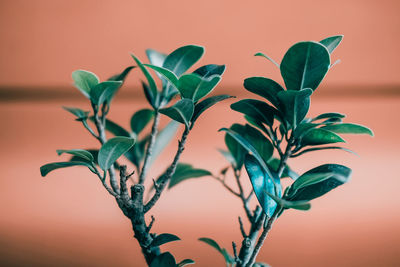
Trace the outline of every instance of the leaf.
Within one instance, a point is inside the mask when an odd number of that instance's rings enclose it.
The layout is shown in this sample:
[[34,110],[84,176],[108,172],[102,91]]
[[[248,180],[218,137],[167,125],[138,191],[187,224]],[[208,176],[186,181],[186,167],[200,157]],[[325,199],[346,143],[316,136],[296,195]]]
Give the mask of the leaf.
[[178,101],[172,106],[167,108],[161,109],[160,108],[160,113],[161,113],[169,117],[174,120],[184,124],[188,127],[189,127],[189,123],[191,119],[194,112],[194,105],[192,100],[188,99],[182,99]]
[[70,154],[82,158],[80,159],[84,159],[90,162],[93,162],[94,160],[93,155],[88,151],[81,149],[73,149],[71,150],[57,150],[57,154],[60,155],[64,153]]
[[174,86],[176,88],[178,88],[178,76],[168,69],[161,67],[149,64],[144,64],[144,66],[148,67],[154,70],[158,73]]
[[194,123],[203,112],[215,104],[219,102],[229,98],[233,98],[233,96],[227,95],[219,95],[215,96],[209,97],[200,102],[196,104],[194,108],[194,112],[191,121],[193,126]]
[[175,259],[172,255],[172,254],[168,252],[165,252],[155,257],[152,261],[150,265],[150,267],[176,267],[176,263]]
[[68,107],[62,106],[63,109],[67,111],[76,116],[78,121],[86,120],[88,117],[89,113],[88,111],[84,111],[78,108]]
[[227,66],[223,65],[207,64],[209,65],[205,65],[197,69],[192,73],[197,74],[202,77],[205,78],[212,77],[210,76],[217,75],[222,76],[225,71],[226,67]]
[[316,42],[299,42],[291,47],[285,54],[280,66],[281,74],[284,80],[287,90],[300,90],[306,88],[316,89],[325,76],[330,66],[330,54],[325,46]]
[[[131,137],[131,134],[125,129],[121,126],[114,122],[106,118],[105,129],[114,135],[117,136]],[[92,115],[89,119],[93,122],[94,121],[94,117]]]
[[[98,165],[97,159],[98,157],[98,150],[94,149],[87,149],[85,150],[92,154],[93,159],[93,163],[97,164]],[[87,161],[82,159],[82,157],[76,156],[75,155],[71,157],[69,161],[84,161],[88,163],[91,163],[91,161]]]
[[100,105],[106,102],[110,103],[113,97],[122,84],[122,81],[105,81],[94,86],[90,92],[90,99],[94,104],[99,105]]
[[237,165],[236,164],[236,162],[234,158],[230,152],[226,150],[220,149],[217,150],[225,157],[225,159],[233,166]]
[[285,198],[292,201],[311,200],[319,197],[323,195],[337,187],[345,183],[350,179],[351,171],[348,167],[342,165],[334,164],[325,164],[312,169],[303,174],[301,177],[307,176],[312,177],[307,175],[323,173],[330,173],[333,175],[331,177],[323,179],[323,175],[320,181],[314,181],[307,185],[307,184],[303,186],[299,185],[307,178],[298,179],[291,185]]
[[332,53],[341,42],[343,38],[343,35],[335,35],[337,36],[332,36],[322,40],[319,42],[322,44],[327,48],[330,54]]
[[[234,169],[240,170],[242,167],[244,161],[244,157],[246,153],[246,149],[233,137],[230,134],[226,133],[225,136],[225,143],[228,149],[229,153],[232,157],[234,160],[234,164],[232,165],[236,168]],[[231,131],[235,133],[240,134],[243,136],[245,135],[245,128],[243,125],[237,124],[233,124],[230,128]]]
[[190,178],[194,178],[212,175],[212,173],[207,170],[203,169],[197,169],[192,167],[192,165],[184,163],[178,163],[175,172],[172,176],[169,183],[168,187],[169,189],[181,182]]
[[259,262],[255,262],[257,263],[254,263],[252,267],[271,267],[271,266],[265,263]]
[[153,148],[153,152],[151,156],[149,166],[153,164],[155,160],[161,153],[170,142],[175,135],[178,129],[180,124],[176,121],[172,121],[160,131],[157,136]]
[[266,194],[270,197],[280,206],[286,209],[291,209],[289,208],[300,210],[308,210],[311,208],[311,204],[307,201],[303,200],[297,201],[290,201],[277,197],[274,195],[268,192],[265,192],[265,195]]
[[70,161],[68,162],[56,162],[47,164],[40,167],[40,170],[42,177],[45,177],[48,173],[52,171],[60,168],[64,168],[74,166],[85,166],[89,168],[93,173],[94,171],[93,167],[90,163],[82,161]]
[[[253,155],[247,154],[244,161],[245,167],[250,179],[255,193],[260,204],[267,216],[271,217],[274,213],[278,204],[264,192],[266,192],[275,195],[275,190],[279,197],[281,196],[282,192],[282,188],[278,177],[271,176],[266,173],[255,158]],[[276,184],[276,189],[274,188]]]
[[317,173],[306,173],[302,175],[292,184],[291,189],[295,192],[300,189],[310,185],[322,182],[332,177],[334,173],[328,172],[321,172]]
[[322,127],[321,129],[327,130],[331,131],[335,133],[348,134],[367,134],[371,136],[374,136],[372,130],[364,126],[356,124],[348,123],[342,123],[340,124],[332,124]]
[[[299,176],[296,172],[294,172],[286,163],[281,177],[279,178],[286,178],[288,177],[294,179],[292,180],[296,180]],[[277,173],[280,164],[280,160],[277,158],[273,157],[269,159],[267,163],[268,168],[274,172]]]
[[330,131],[323,129],[317,128],[309,131],[303,136],[301,140],[301,144],[302,146],[311,145],[321,145],[333,143],[344,142],[346,141],[343,139],[338,135]]
[[254,56],[260,56],[265,58],[269,60],[270,61],[279,68],[280,66],[277,62],[267,55],[261,52],[256,53]]
[[93,73],[88,71],[82,70],[77,70],[72,73],[72,79],[74,80],[74,84],[76,88],[77,88],[81,91],[83,95],[90,99],[90,95],[91,89],[99,83],[99,78]]
[[341,147],[335,146],[329,146],[325,147],[316,147],[302,150],[296,153],[291,155],[292,158],[297,157],[303,154],[314,151],[324,150],[333,149],[337,149],[345,151],[353,154],[357,156],[359,156],[355,152],[349,149]]
[[175,235],[167,233],[162,233],[164,234],[157,235],[153,240],[150,245],[150,247],[157,247],[169,242],[178,241],[176,240],[181,240],[180,238]]
[[131,118],[130,124],[131,126],[131,130],[137,135],[144,129],[149,122],[153,119],[154,115],[154,111],[149,109],[142,109],[133,114],[133,115]]
[[330,112],[332,113],[324,113],[319,115],[312,119],[312,121],[320,120],[322,119],[339,118],[345,118],[345,115],[340,113],[336,113]]
[[179,77],[198,61],[204,54],[204,47],[200,46],[192,45],[188,45],[179,48],[174,51],[167,56],[163,64],[163,67],[173,72],[177,76]]
[[312,123],[303,122],[299,124],[293,132],[293,134],[294,138],[299,139],[303,136],[309,131],[312,129],[316,128],[316,127],[320,126],[320,124]]
[[249,77],[251,78],[246,78],[244,81],[244,85],[245,89],[255,94],[259,95],[263,97],[269,101],[276,107],[279,108],[280,102],[277,96],[278,93],[284,90],[282,86],[276,82],[270,79],[263,77]]
[[202,237],[204,238],[199,238],[198,240],[207,244],[214,248],[219,252],[222,253],[222,249],[221,248],[216,241],[210,238]]
[[158,104],[156,100],[158,95],[157,87],[155,82],[153,78],[149,72],[145,67],[141,61],[133,54],[131,54],[132,57],[145,76],[148,82],[149,87],[148,85],[149,91],[147,92],[151,94],[150,98],[153,100],[154,105],[157,105]]
[[176,265],[179,267],[181,267],[192,264],[196,264],[194,263],[196,262],[190,259],[185,259],[183,260],[179,263]]
[[124,82],[127,76],[130,72],[131,70],[135,68],[135,66],[130,66],[126,68],[125,68],[123,72],[119,74],[114,75],[109,78],[108,81],[120,81]]
[[244,99],[232,104],[231,105],[231,109],[242,113],[266,124],[272,126],[273,124],[274,119],[274,115],[278,113],[275,109],[266,103],[259,100],[251,99]]
[[203,78],[197,74],[187,74],[183,75],[179,78],[178,85],[178,89],[182,97],[182,98],[186,98],[191,99],[196,102],[211,92],[217,85],[220,82],[221,78],[219,75],[215,75],[205,78]]
[[144,94],[146,98],[146,99],[151,106],[155,109],[159,108],[158,107],[158,96],[156,96],[154,97],[149,87],[145,82],[141,81],[142,86]]
[[125,153],[134,145],[135,141],[133,138],[125,137],[118,136],[108,140],[106,143],[104,143],[99,151],[98,157],[98,161],[99,165],[104,171],[108,170],[117,159]]
[[138,140],[134,146],[127,152],[124,155],[127,159],[133,163],[137,168],[140,168],[140,165],[144,158],[145,148],[150,138],[150,135],[145,136],[142,140]]
[[249,142],[256,150],[265,162],[269,162],[268,161],[271,157],[273,153],[274,147],[270,141],[258,130],[246,124],[245,127],[244,132],[244,136]]
[[284,91],[278,93],[278,97],[281,102],[283,106],[283,111],[285,118],[294,130],[300,124],[307,114],[310,106],[310,97],[313,91],[310,89],[304,89],[299,91],[290,90]]
[[150,62],[150,64],[157,66],[158,66],[162,67],[165,60],[167,56],[167,55],[158,51],[151,49],[146,49],[146,54]]

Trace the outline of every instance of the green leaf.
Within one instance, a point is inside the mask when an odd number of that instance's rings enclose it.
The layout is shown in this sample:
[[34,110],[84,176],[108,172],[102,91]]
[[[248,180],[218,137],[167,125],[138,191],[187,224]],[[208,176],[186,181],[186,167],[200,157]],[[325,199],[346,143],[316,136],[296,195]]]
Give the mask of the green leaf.
[[194,112],[194,104],[192,100],[188,99],[182,99],[178,101],[173,105],[173,106],[159,110],[161,111],[159,112],[169,117],[174,120],[184,124],[188,127],[189,127],[189,123],[191,119]]
[[176,240],[181,240],[180,238],[175,235],[167,233],[162,233],[164,234],[157,235],[153,240],[150,245],[150,247],[157,247],[169,242],[178,241]]
[[199,238],[198,240],[207,244],[214,248],[219,252],[222,253],[222,249],[221,248],[216,241],[210,238],[208,238],[202,237],[204,238]]
[[348,134],[367,134],[371,136],[374,136],[373,131],[368,128],[364,126],[356,124],[348,123],[343,123],[339,124],[332,124],[322,127],[321,129],[327,130],[331,131],[335,133]]
[[168,252],[165,252],[159,255],[154,258],[150,265],[150,267],[176,267],[176,263],[175,259],[172,255],[172,254]]
[[274,121],[274,115],[277,114],[277,110],[266,103],[262,101],[253,99],[244,99],[232,104],[231,105],[231,109],[242,113],[246,115],[262,122],[268,125],[272,126]]
[[172,176],[169,183],[168,187],[169,189],[181,182],[190,178],[194,178],[212,175],[212,173],[207,170],[203,169],[199,169],[193,168],[193,166],[189,164],[183,163],[178,163],[175,172]]
[[99,78],[93,73],[88,71],[82,70],[77,70],[72,73],[72,79],[74,80],[74,84],[76,88],[77,88],[81,91],[83,95],[90,99],[90,93],[92,88],[96,86],[99,82]]
[[100,105],[106,102],[110,103],[113,97],[122,84],[122,81],[105,81],[94,86],[90,92],[90,99],[94,104],[99,105]]
[[[230,134],[226,133],[225,136],[225,143],[230,155],[231,155],[234,160],[234,164],[232,165],[236,168],[234,169],[240,170],[242,167],[244,161],[244,157],[246,153],[246,149],[233,137]],[[245,135],[245,128],[243,125],[237,124],[233,124],[230,128],[231,131],[235,133],[239,134],[243,136]]]
[[155,160],[161,153],[171,141],[174,136],[175,136],[180,124],[176,121],[172,121],[160,131],[157,136],[153,148],[153,152],[151,156],[149,166],[153,164]]
[[154,70],[158,73],[174,86],[176,88],[178,88],[178,77],[173,72],[168,69],[161,67],[149,64],[144,64],[145,66],[150,68]]
[[133,114],[133,115],[130,122],[131,128],[134,134],[135,133],[137,135],[144,129],[149,122],[153,119],[154,115],[154,111],[149,109],[142,109]]
[[284,80],[287,90],[300,90],[306,88],[316,89],[325,76],[330,66],[330,54],[325,46],[316,42],[299,42],[291,47],[286,53],[280,65],[281,74]]
[[233,257],[229,254],[225,248],[224,249],[223,247],[221,252],[224,257],[225,261],[228,264],[226,265],[231,264],[235,263],[235,261]]
[[89,113],[88,111],[84,111],[78,108],[68,107],[63,106],[62,108],[67,111],[76,116],[78,121],[86,120],[88,117]]
[[293,134],[294,138],[298,139],[305,135],[306,133],[312,129],[316,128],[316,127],[320,126],[320,124],[312,123],[303,122],[299,124],[293,132]]
[[236,166],[236,161],[235,159],[229,151],[222,149],[217,149],[225,158],[232,166]]
[[107,142],[103,144],[99,152],[98,157],[99,166],[105,171],[109,169],[116,160],[125,153],[134,145],[135,141],[133,138],[125,137],[118,136],[108,140]]
[[256,150],[265,162],[268,162],[272,155],[274,150],[274,147],[270,141],[258,130],[254,128],[247,124],[246,123],[244,132],[244,136],[249,142]]
[[[106,118],[105,129],[114,135],[117,136],[131,137],[131,134],[125,129],[121,126],[114,122]],[[94,117],[92,115],[89,119],[93,122],[94,121]]]
[[130,66],[126,68],[125,68],[123,72],[119,74],[114,75],[109,78],[108,81],[120,81],[124,82],[127,76],[130,72],[131,70],[135,68],[135,66]]
[[168,55],[163,63],[163,67],[173,72],[177,76],[179,77],[198,61],[203,55],[205,49],[201,46],[192,45],[188,45],[179,48],[174,51]]
[[[294,172],[286,163],[281,177],[282,178],[291,178],[294,180],[295,180],[300,176],[295,172]],[[277,158],[273,157],[269,159],[267,163],[268,168],[274,172],[277,173],[280,164],[280,160]]]
[[271,266],[265,263],[259,262],[255,262],[257,263],[254,263],[252,267],[271,267]]
[[[284,198],[293,201],[299,201],[306,200],[308,201],[319,197],[323,195],[337,187],[345,183],[350,179],[351,171],[348,167],[342,165],[334,164],[327,164],[316,167],[310,170],[305,173],[291,185],[287,192],[287,196]],[[327,178],[321,175],[319,180],[312,176],[311,175],[320,173],[325,174],[331,173],[329,174],[333,175]],[[305,181],[307,182],[307,179],[311,179],[310,183],[304,185]],[[305,176],[306,178],[300,178]]]
[[145,82],[141,81],[142,86],[144,94],[146,98],[146,99],[151,106],[155,109],[159,108],[158,107],[157,98],[157,96],[154,97],[152,92],[151,91],[149,87]]
[[148,135],[142,139],[137,141],[135,145],[127,152],[124,155],[127,159],[133,163],[137,168],[140,168],[140,165],[144,158],[145,148],[150,138],[150,135]]
[[319,115],[312,119],[312,121],[320,120],[322,119],[339,118],[345,118],[345,115],[340,113],[334,113],[330,112],[332,113],[324,113]]
[[151,94],[150,97],[153,101],[152,101],[155,106],[157,106],[158,102],[157,104],[158,93],[156,84],[153,78],[149,72],[145,67],[141,61],[133,54],[131,54],[132,57],[145,76],[148,82],[148,89],[149,87],[148,93]]
[[194,108],[194,112],[191,121],[193,126],[194,123],[203,112],[215,104],[219,102],[229,98],[233,98],[233,96],[227,95],[219,95],[215,96],[209,97],[200,102],[196,104]]
[[304,89],[297,91],[291,90],[283,91],[278,93],[278,97],[281,102],[283,107],[283,111],[285,118],[292,127],[294,129],[300,124],[307,114],[310,106],[310,97],[313,91],[310,89]]
[[150,62],[150,64],[162,67],[165,60],[167,56],[167,55],[158,51],[151,49],[146,49],[146,54]]
[[308,186],[314,184],[322,182],[332,177],[334,173],[328,172],[320,172],[318,173],[306,173],[302,175],[292,184],[291,189],[295,192],[300,189]]
[[221,78],[219,75],[215,75],[205,78],[203,78],[197,74],[187,74],[183,75],[179,78],[178,85],[178,89],[182,97],[185,98],[191,99],[196,102],[211,92],[217,85],[220,82]]
[[345,151],[353,154],[357,156],[357,153],[349,149],[341,147],[335,146],[327,146],[325,147],[316,147],[302,150],[296,153],[291,155],[292,158],[297,157],[303,154],[315,151],[325,150],[332,149],[337,149]]
[[322,40],[319,42],[322,44],[328,49],[329,53],[332,53],[341,42],[343,38],[343,35],[335,35],[337,36],[332,36]]
[[176,265],[179,267],[181,267],[192,264],[196,264],[194,263],[196,262],[190,259],[185,259],[183,260],[179,263]]
[[57,154],[60,155],[64,153],[70,154],[82,158],[80,159],[84,159],[90,162],[93,162],[94,160],[93,155],[88,151],[81,149],[73,149],[71,150],[57,150]]
[[[96,149],[87,149],[85,150],[92,154],[93,159],[93,163],[97,164],[98,165],[97,159],[98,157],[98,150]],[[84,161],[88,163],[91,163],[91,161],[83,160],[82,157],[76,156],[75,155],[71,157],[69,161]]]
[[266,194],[270,197],[280,206],[286,209],[291,209],[289,208],[300,210],[308,210],[311,208],[311,204],[307,201],[303,200],[295,201],[291,201],[280,198],[268,192],[265,192],[265,194]]
[[270,79],[263,77],[251,77],[244,80],[244,85],[245,89],[255,94],[259,95],[263,97],[269,101],[276,107],[279,108],[280,102],[277,96],[279,92],[284,91],[284,90],[281,85],[274,81]]
[[197,69],[192,73],[197,74],[202,77],[205,78],[212,77],[210,76],[217,75],[222,76],[225,71],[226,67],[227,66],[223,65],[207,64],[209,65],[205,65]]
[[[282,188],[278,177],[271,176],[266,173],[255,158],[253,155],[247,154],[244,161],[245,167],[252,184],[254,191],[261,206],[266,214],[271,217],[274,213],[278,204],[264,192],[268,192],[271,194],[281,196],[282,192]],[[276,189],[274,188],[276,184]]]
[[277,62],[267,55],[261,52],[256,53],[254,56],[260,56],[265,58],[269,60],[270,61],[279,68],[280,66]]
[[333,143],[344,142],[346,141],[343,139],[338,135],[330,131],[323,129],[317,128],[309,131],[303,136],[301,140],[301,144],[302,146],[311,145],[321,145]]
[[64,168],[74,166],[85,166],[89,168],[93,173],[94,171],[93,167],[90,163],[82,161],[70,161],[68,162],[56,162],[47,164],[40,167],[40,170],[42,177],[45,177],[48,173],[52,171],[60,168]]

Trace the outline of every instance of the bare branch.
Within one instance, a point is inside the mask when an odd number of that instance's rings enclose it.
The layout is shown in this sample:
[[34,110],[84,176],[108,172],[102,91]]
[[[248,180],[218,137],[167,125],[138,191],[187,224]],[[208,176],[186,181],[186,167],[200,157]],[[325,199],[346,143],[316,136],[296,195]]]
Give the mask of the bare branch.
[[244,239],[245,238],[247,237],[246,231],[245,233],[243,222],[240,216],[239,215],[238,219],[241,233]]
[[230,192],[234,195],[240,198],[240,194],[234,191],[230,186],[226,184],[225,179],[220,179],[222,178],[213,175],[212,177],[218,181]]
[[149,233],[155,221],[155,218],[152,214],[151,216],[151,220],[149,224],[146,229],[147,233]]

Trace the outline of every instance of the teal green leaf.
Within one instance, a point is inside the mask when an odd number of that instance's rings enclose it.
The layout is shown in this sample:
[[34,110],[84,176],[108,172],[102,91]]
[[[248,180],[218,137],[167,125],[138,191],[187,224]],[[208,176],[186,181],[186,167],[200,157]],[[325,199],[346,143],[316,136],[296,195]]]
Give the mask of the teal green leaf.
[[177,75],[168,69],[154,65],[148,64],[144,64],[145,66],[150,68],[154,70],[158,73],[174,86],[176,88],[178,88],[178,79]]
[[[242,167],[244,161],[244,157],[246,153],[247,153],[245,148],[233,137],[230,134],[226,133],[225,136],[225,143],[229,153],[232,157],[234,159],[234,163],[233,165],[235,169],[240,170]],[[230,128],[231,131],[238,134],[239,135],[244,136],[245,134],[245,128],[243,125],[237,124],[233,124]]]
[[262,101],[253,99],[244,99],[232,104],[231,105],[231,109],[242,113],[246,115],[262,122],[268,125],[272,126],[273,124],[274,119],[274,115],[278,113],[277,110],[266,103]]
[[197,74],[185,74],[180,77],[178,83],[178,89],[182,97],[182,98],[186,98],[191,99],[196,102],[202,98],[210,93],[217,85],[220,82],[221,78],[219,75],[214,75],[209,77],[203,78]]
[[197,74],[202,77],[205,78],[212,77],[210,76],[217,75],[222,76],[226,68],[226,66],[225,65],[207,64],[209,65],[205,65],[197,69],[192,73]]
[[163,63],[163,67],[173,72],[177,76],[179,77],[198,61],[204,54],[204,47],[193,45],[189,45],[178,48],[174,51],[168,55]]
[[343,35],[335,35],[337,36],[332,36],[324,39],[319,42],[322,44],[328,49],[329,53],[332,53],[341,42],[343,38]]
[[253,93],[261,96],[271,102],[275,107],[279,108],[280,102],[277,96],[279,92],[284,91],[283,87],[281,85],[274,81],[268,78],[262,77],[249,77],[251,78],[246,78],[244,81],[244,85],[245,89]]
[[312,121],[320,120],[322,119],[339,118],[345,118],[345,115],[344,114],[331,112],[332,113],[324,113],[319,115],[312,119]]
[[194,112],[194,104],[192,100],[188,99],[182,99],[178,101],[173,105],[173,106],[159,110],[161,111],[159,112],[169,117],[174,120],[184,124],[188,127],[189,127],[189,123],[191,119]]
[[135,141],[133,138],[125,137],[118,136],[108,140],[106,143],[104,143],[99,151],[98,158],[99,167],[105,171],[109,169],[117,159],[125,153],[134,145]]
[[198,240],[207,244],[214,248],[219,252],[221,253],[222,251],[221,247],[220,247],[216,241],[210,238],[205,238],[204,236],[203,238],[199,238]]
[[165,60],[167,56],[167,55],[158,51],[151,49],[146,49],[146,54],[150,62],[150,64],[162,67]]
[[131,54],[132,57],[145,76],[148,82],[148,89],[149,89],[148,93],[151,94],[150,98],[153,99],[153,103],[157,105],[157,101],[156,101],[158,94],[157,87],[155,82],[153,78],[149,72],[140,60],[133,54]]
[[150,267],[176,267],[176,263],[175,259],[172,255],[172,254],[168,252],[165,252],[159,255],[154,258],[150,265]]
[[[130,133],[125,129],[121,126],[114,122],[106,118],[105,129],[114,135],[117,136],[131,137]],[[92,115],[89,120],[94,121],[94,117]]]
[[90,99],[90,95],[91,89],[99,83],[99,78],[93,73],[88,71],[82,70],[77,70],[72,73],[72,79],[74,80],[74,84],[76,88],[77,88],[81,91],[83,95]]
[[[98,165],[97,159],[98,157],[98,150],[96,149],[87,149],[85,150],[92,154],[93,159],[93,162]],[[69,161],[84,161],[88,163],[91,163],[92,161],[87,161],[82,159],[82,157],[76,156],[75,155],[71,157]]]
[[259,262],[255,262],[257,263],[254,263],[252,267],[271,267],[271,266],[265,263]]
[[181,267],[192,264],[196,264],[194,263],[196,262],[190,259],[186,259],[182,260],[179,264],[178,262],[177,267]]
[[323,127],[320,129],[328,130],[336,133],[345,134],[367,134],[371,136],[374,136],[372,130],[364,126],[356,124],[348,123],[343,123],[339,124],[331,124]]
[[308,210],[311,208],[311,204],[308,201],[304,200],[293,201],[280,198],[270,193],[265,191],[265,195],[266,194],[274,200],[279,206],[284,208],[286,209],[290,209],[304,210]]
[[169,189],[181,182],[191,178],[195,178],[212,175],[212,173],[207,170],[194,168],[193,167],[192,165],[184,163],[178,163],[175,172],[172,176],[169,183],[168,187]]
[[291,47],[285,54],[280,66],[281,74],[284,80],[287,90],[300,90],[306,88],[316,89],[325,76],[330,66],[330,54],[325,46],[316,42],[299,42]]
[[158,235],[155,237],[150,245],[150,247],[157,247],[162,245],[166,243],[180,240],[180,238],[175,235],[167,233],[163,233],[163,234]]
[[153,118],[154,116],[154,111],[149,109],[142,109],[133,114],[130,121],[131,129],[137,136],[140,133]]
[[52,171],[60,168],[64,168],[74,166],[85,166],[89,168],[93,173],[94,171],[93,167],[90,163],[82,161],[70,161],[68,162],[56,162],[47,164],[40,167],[40,170],[42,177],[45,177],[48,173]]
[[89,113],[88,111],[84,111],[78,108],[68,107],[63,106],[62,108],[67,111],[76,116],[78,121],[85,120],[88,118]]
[[316,147],[302,150],[296,153],[291,155],[292,158],[294,158],[302,155],[303,154],[315,151],[325,150],[336,149],[345,151],[351,153],[355,155],[358,155],[355,152],[349,149],[343,147],[335,146],[327,146],[323,147]]
[[261,52],[256,53],[254,56],[260,56],[265,58],[269,60],[270,61],[279,68],[280,66],[277,62],[267,55]]
[[341,142],[345,142],[345,140],[343,139],[338,135],[333,132],[324,129],[316,128],[317,129],[312,129],[307,132],[302,138],[301,140],[301,144],[302,146],[311,145],[321,145],[335,143]]
[[88,151],[81,149],[72,149],[70,150],[57,150],[57,154],[60,155],[64,153],[65,153],[76,156],[82,159],[86,160],[90,162],[93,162],[94,160],[93,155]]
[[194,123],[203,112],[215,104],[221,101],[231,98],[233,98],[233,96],[227,95],[218,95],[216,96],[208,97],[195,105],[194,112],[191,121],[193,126]]
[[278,97],[283,107],[283,112],[285,118],[294,130],[300,124],[307,114],[310,106],[310,97],[313,91],[310,89],[304,89],[297,91],[291,90],[283,91],[278,93]]
[[106,81],[101,83],[100,83],[93,87],[90,92],[90,98],[93,103],[97,105],[101,105],[105,102],[110,103],[113,97],[122,84],[122,81]]
[[151,90],[147,84],[145,82],[141,81],[142,86],[144,94],[148,103],[155,109],[159,108],[158,107],[157,96],[154,97],[152,92],[151,91]]
[[107,80],[110,81],[120,81],[124,82],[127,76],[130,72],[131,70],[135,68],[135,66],[130,66],[126,68],[125,67],[124,71],[118,74],[112,76]]
[[254,128],[247,124],[246,123],[244,131],[244,136],[249,142],[256,150],[265,162],[268,162],[272,155],[274,150],[274,146],[272,144],[260,131],[255,128]]
[[177,121],[172,121],[160,131],[157,136],[153,148],[153,152],[151,156],[149,166],[153,164],[156,159],[166,147],[172,140],[175,136],[178,129],[180,125]]

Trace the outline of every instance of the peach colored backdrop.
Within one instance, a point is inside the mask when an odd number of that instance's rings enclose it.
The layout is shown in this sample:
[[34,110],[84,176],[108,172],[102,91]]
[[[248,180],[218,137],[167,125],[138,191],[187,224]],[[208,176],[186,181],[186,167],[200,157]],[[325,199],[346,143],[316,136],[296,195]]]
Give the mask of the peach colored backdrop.
[[[219,90],[243,97],[250,96],[240,89],[243,77],[262,75],[279,79],[276,68],[263,59],[251,56],[258,51],[263,51],[279,61],[288,47],[298,40],[318,40],[333,34],[345,34],[344,42],[335,52],[334,58],[341,58],[343,62],[330,71],[324,84],[313,99],[312,115],[327,111],[338,111],[348,114],[349,120],[371,126],[377,137],[347,137],[350,148],[358,152],[359,157],[339,151],[314,153],[291,162],[300,172],[327,161],[345,164],[353,168],[354,174],[351,183],[314,202],[310,212],[288,211],[275,225],[258,259],[275,266],[400,266],[400,205],[399,119],[400,108],[399,85],[399,2],[386,0],[374,1],[211,1],[114,1],[2,0],[0,4],[0,96],[1,147],[0,210],[0,266],[145,266],[132,234],[130,225],[93,175],[83,168],[71,168],[52,173],[45,179],[40,177],[39,166],[47,162],[59,160],[54,149],[94,147],[97,143],[59,106],[66,105],[86,107],[87,103],[77,93],[69,98],[52,100],[46,95],[39,95],[33,88],[72,92],[70,73],[77,67],[92,70],[104,78],[132,63],[128,53],[132,51],[144,59],[144,49],[150,47],[167,52],[183,44],[194,43],[206,46],[207,52],[201,63],[227,63],[227,71]],[[192,258],[201,266],[223,266],[222,257],[210,247],[196,241],[198,237],[211,236],[231,251],[230,241],[241,241],[236,216],[241,213],[240,203],[209,177],[186,182],[166,193],[152,213],[156,216],[154,231],[175,233],[184,240],[164,246],[180,259]],[[241,120],[240,115],[229,111],[229,101],[217,106],[199,121],[190,138],[182,160],[215,172],[227,164],[215,149],[223,146],[223,135],[216,132],[219,128]],[[110,117],[126,126],[133,111],[145,106],[142,98],[122,98],[116,98]],[[152,171],[155,175],[165,167],[176,144],[176,139]],[[129,77],[125,91],[137,90],[137,73]],[[6,94],[17,90],[35,97],[8,99]],[[391,96],[381,94],[389,84],[394,89]],[[352,94],[341,96],[334,90],[352,90]],[[365,87],[374,89],[374,94],[363,94]]]

